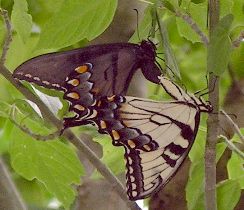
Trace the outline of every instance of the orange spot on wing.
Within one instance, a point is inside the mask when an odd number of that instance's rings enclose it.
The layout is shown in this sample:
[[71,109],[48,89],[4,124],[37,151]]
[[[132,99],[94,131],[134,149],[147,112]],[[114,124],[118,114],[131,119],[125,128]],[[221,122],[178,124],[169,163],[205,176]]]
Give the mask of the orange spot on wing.
[[115,95],[114,95],[110,97],[107,97],[107,100],[111,102],[114,101]]
[[66,83],[73,85],[74,86],[78,86],[80,82],[79,81],[78,79],[73,79],[71,80]]
[[145,148],[143,149],[147,149],[145,150],[150,151],[152,149],[147,145],[142,146]]
[[78,73],[80,73],[80,74],[85,72],[88,71],[88,66],[87,65],[83,65],[78,67],[74,70]]
[[97,104],[98,107],[102,106],[101,105],[101,101],[98,101]]
[[71,92],[67,94],[68,95],[66,96],[74,99],[79,99],[80,97],[78,93],[75,92]]
[[112,135],[114,139],[115,140],[116,140],[120,139],[120,135],[119,134],[116,130],[112,130]]
[[131,140],[129,140],[127,141],[128,145],[132,148],[135,148],[136,147],[135,143]]
[[74,108],[80,111],[84,111],[85,109],[86,108],[81,105],[78,104],[74,106]]
[[102,120],[101,119],[100,124],[101,128],[104,129],[107,127],[106,124],[106,122]]

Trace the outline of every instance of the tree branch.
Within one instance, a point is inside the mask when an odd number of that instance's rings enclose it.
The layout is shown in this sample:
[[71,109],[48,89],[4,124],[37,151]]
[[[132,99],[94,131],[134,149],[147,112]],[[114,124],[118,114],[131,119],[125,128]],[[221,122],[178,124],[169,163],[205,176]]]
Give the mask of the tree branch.
[[[72,133],[72,131],[68,129],[64,132],[63,136],[69,141],[73,144],[82,152],[83,152],[88,159],[106,179],[111,183],[115,190],[126,203],[128,207],[132,209],[133,210],[140,210],[139,206],[135,202],[129,201],[125,191],[124,190],[123,186],[120,182],[112,173],[100,160],[92,150],[80,139]],[[43,115],[44,119],[52,123],[59,131],[62,127],[62,121],[56,118],[53,114],[39,98],[26,88],[18,81],[14,79],[13,79],[12,75],[6,67],[1,62],[0,69],[0,74],[1,74],[18,90],[28,99],[34,102],[40,109]],[[4,48],[3,52],[6,56],[8,48]],[[7,17],[3,16],[4,20]],[[9,40],[9,38],[6,38],[6,40]],[[6,44],[8,42],[6,41],[5,41]]]
[[240,37],[238,37],[232,42],[232,46],[236,48],[240,46],[241,42],[243,42],[244,38],[244,31],[241,31],[240,35],[238,36]]
[[11,178],[11,176],[4,162],[0,156],[0,209],[4,209],[21,210],[27,210],[27,208],[24,203],[19,193],[16,188],[16,187]]
[[3,65],[5,62],[7,54],[10,44],[12,40],[12,31],[10,22],[8,14],[8,11],[1,8],[0,9],[0,13],[2,16],[5,23],[6,28],[7,32],[6,38],[4,42],[4,45],[2,53],[0,60],[0,65]]
[[[207,125],[207,140],[205,148],[205,208],[208,210],[217,210],[216,193],[216,147],[218,132],[218,115],[214,114],[210,114],[208,118]],[[211,73],[209,77],[209,90],[214,90],[209,93],[209,100],[213,107],[213,112],[218,113],[219,109],[219,80],[215,74]],[[210,29],[209,27],[210,41],[211,39],[211,35],[213,31],[214,27],[215,27],[219,20],[219,0],[209,0],[209,21]],[[207,69],[208,72],[211,72],[211,69]]]

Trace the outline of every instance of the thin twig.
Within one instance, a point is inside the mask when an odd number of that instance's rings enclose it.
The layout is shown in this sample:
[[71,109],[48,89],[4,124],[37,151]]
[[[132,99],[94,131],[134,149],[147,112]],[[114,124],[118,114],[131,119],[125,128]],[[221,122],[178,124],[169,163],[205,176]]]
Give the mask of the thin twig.
[[240,37],[238,37],[232,42],[232,46],[236,48],[240,46],[241,42],[243,42],[244,40],[244,31],[241,31],[240,35],[238,36]]
[[4,65],[6,58],[9,47],[12,40],[12,31],[10,22],[8,14],[8,11],[1,8],[0,9],[0,13],[2,16],[4,20],[7,32],[5,42],[4,40],[4,45],[2,53],[0,60],[0,64],[3,65]]
[[53,133],[46,135],[40,135],[33,132],[25,126],[22,126],[16,122],[13,118],[9,118],[10,121],[17,127],[22,131],[33,138],[37,140],[41,141],[56,140],[54,139],[60,137],[60,132],[59,130]]
[[234,152],[243,159],[244,159],[244,153],[235,146],[226,136],[220,135],[219,137],[224,139],[229,149],[233,151]]
[[[218,115],[210,114],[207,121],[207,139],[205,149],[205,206],[207,210],[217,210],[216,191],[216,148],[218,133]],[[219,80],[217,76],[212,73],[209,76],[209,89],[214,91],[209,91],[209,100],[213,107],[213,112],[218,113],[219,109]],[[219,11],[220,7],[219,4],[219,0],[209,0],[209,25],[210,25],[209,29],[210,39],[214,28],[217,24],[219,20]],[[207,69],[208,73],[212,71],[211,69]]]
[[222,113],[231,124],[233,127],[236,133],[239,137],[242,142],[243,145],[244,143],[244,136],[242,135],[240,130],[237,124],[235,123],[234,122],[228,114],[223,110],[219,111]]
[[[139,206],[135,202],[129,201],[125,191],[124,190],[123,186],[120,182],[112,173],[109,168],[106,167],[100,160],[92,150],[80,139],[76,136],[75,135],[71,130],[67,129],[64,133],[63,136],[69,141],[73,144],[82,152],[83,152],[88,159],[106,179],[114,186],[115,190],[125,202],[130,209],[135,210],[140,210]],[[0,68],[0,74],[1,74],[18,90],[28,99],[36,104],[40,109],[43,115],[44,119],[50,122],[59,130],[62,128],[62,121],[56,118],[53,114],[42,101],[29,90],[18,81],[14,79],[13,79],[12,75],[8,69],[1,63]],[[4,15],[3,18],[5,18]]]
[[189,24],[189,25],[196,34],[198,34],[203,43],[207,46],[209,42],[209,41],[207,37],[201,30],[194,20],[187,14],[180,13],[182,12],[178,10],[175,12],[176,16],[177,16],[181,18],[188,24]]

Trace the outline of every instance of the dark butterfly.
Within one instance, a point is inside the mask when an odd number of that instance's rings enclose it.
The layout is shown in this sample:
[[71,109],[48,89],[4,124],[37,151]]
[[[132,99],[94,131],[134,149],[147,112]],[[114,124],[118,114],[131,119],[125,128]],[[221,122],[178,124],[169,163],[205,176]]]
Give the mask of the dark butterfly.
[[112,137],[114,146],[124,146],[125,150],[125,154],[127,171],[126,175],[127,189],[127,194],[131,200],[142,199],[149,196],[153,193],[157,191],[169,181],[175,174],[185,159],[193,144],[198,130],[201,112],[212,112],[212,106],[200,97],[199,98],[192,94],[188,94],[181,88],[165,77],[160,77],[160,82],[164,89],[175,100],[164,102],[155,101],[147,99],[124,96],[103,97],[89,112],[97,114],[95,118],[88,117],[88,119],[84,118],[83,121],[93,121],[98,125],[100,133],[108,133]]
[[87,47],[65,52],[52,53],[39,56],[29,60],[21,65],[14,71],[13,76],[18,79],[27,81],[47,88],[60,90],[65,92],[64,98],[71,102],[69,110],[76,113],[75,117],[65,119],[65,127],[79,126],[81,118],[90,114],[88,108],[94,105],[99,98],[103,96],[124,95],[127,90],[132,77],[136,70],[140,68],[145,78],[154,83],[159,83],[158,77],[161,73],[160,68],[156,61],[156,46],[149,40],[147,41],[143,41],[139,44],[124,43],[97,45]]

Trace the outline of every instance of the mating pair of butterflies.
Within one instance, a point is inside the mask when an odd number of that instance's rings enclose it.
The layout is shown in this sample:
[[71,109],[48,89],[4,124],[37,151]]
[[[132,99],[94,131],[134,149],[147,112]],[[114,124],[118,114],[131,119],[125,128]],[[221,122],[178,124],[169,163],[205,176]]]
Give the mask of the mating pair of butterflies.
[[[177,85],[165,77],[161,76],[160,67],[156,61],[156,46],[150,41],[143,41],[139,44],[122,43],[102,45],[97,45],[65,52],[42,55],[27,61],[16,69],[13,75],[16,79],[23,80],[48,88],[64,91],[64,97],[70,104],[69,111],[75,112],[75,117],[64,118],[64,128],[89,124],[96,124],[100,133],[110,134],[114,146],[123,146],[125,150],[126,168],[126,184],[128,197],[132,200],[143,199],[157,191],[171,179],[183,162],[192,146],[198,130],[201,112],[211,112],[212,108],[210,104],[192,94],[187,93]],[[148,80],[161,85],[166,92],[174,99],[164,102],[125,96],[127,90],[132,77],[135,72],[139,67]]]

